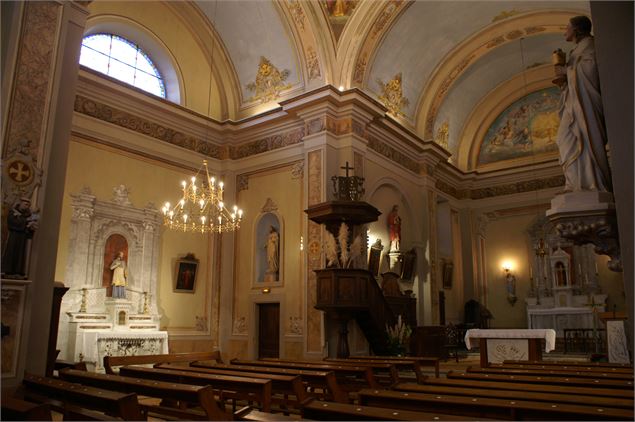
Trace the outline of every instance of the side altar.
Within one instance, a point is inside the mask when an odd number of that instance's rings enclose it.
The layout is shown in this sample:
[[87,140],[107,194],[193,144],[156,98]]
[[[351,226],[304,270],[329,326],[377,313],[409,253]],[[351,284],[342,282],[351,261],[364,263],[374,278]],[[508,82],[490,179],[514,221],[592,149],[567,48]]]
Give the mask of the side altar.
[[[168,333],[159,330],[160,322],[156,299],[160,228],[161,220],[159,213],[151,203],[144,208],[137,208],[129,201],[127,188],[121,184],[113,189],[113,198],[109,201],[100,201],[86,187],[78,194],[72,195],[71,235],[69,245],[65,284],[69,289],[62,301],[57,345],[61,359],[85,362],[90,370],[103,371],[103,357],[107,355],[116,356],[143,354],[168,354]],[[112,285],[114,280],[115,262],[122,267],[120,274],[125,277],[125,287],[114,294]]]
[[607,295],[602,292],[599,283],[599,276],[593,248],[589,245],[577,245],[559,235],[554,224],[545,217],[541,217],[529,230],[530,240],[534,253],[530,260],[530,290],[526,298],[527,329],[555,329],[557,337],[564,337],[565,330],[578,329],[592,329],[597,326],[596,313],[605,311]]

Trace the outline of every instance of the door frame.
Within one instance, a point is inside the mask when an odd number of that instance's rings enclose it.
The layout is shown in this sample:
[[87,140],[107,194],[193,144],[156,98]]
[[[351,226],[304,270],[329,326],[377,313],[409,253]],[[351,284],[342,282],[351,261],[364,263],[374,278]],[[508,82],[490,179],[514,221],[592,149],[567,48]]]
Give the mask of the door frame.
[[284,341],[286,328],[284,323],[287,319],[287,315],[285,303],[285,295],[272,293],[266,294],[260,293],[250,294],[249,301],[248,333],[252,333],[254,335],[248,335],[248,359],[257,359],[258,355],[259,329],[259,311],[258,304],[271,303],[279,303],[280,318],[279,339],[279,358],[286,358]]

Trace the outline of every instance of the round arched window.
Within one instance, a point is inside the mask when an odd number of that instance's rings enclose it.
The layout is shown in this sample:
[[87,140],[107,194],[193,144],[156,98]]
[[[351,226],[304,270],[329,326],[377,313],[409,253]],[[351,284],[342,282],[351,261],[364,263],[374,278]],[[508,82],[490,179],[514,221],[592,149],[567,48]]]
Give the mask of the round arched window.
[[122,37],[112,34],[91,34],[83,38],[80,59],[80,64],[100,72],[162,98],[166,98],[165,84],[160,74],[146,53],[141,50],[139,46]]

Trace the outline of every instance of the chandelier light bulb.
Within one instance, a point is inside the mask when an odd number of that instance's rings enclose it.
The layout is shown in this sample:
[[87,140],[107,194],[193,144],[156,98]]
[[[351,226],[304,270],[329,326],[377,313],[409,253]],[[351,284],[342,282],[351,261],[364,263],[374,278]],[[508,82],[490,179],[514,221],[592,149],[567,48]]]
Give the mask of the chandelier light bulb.
[[188,216],[189,215],[185,214],[184,213],[183,218],[184,223],[187,223]]
[[232,213],[231,216],[232,221],[235,221],[236,215],[235,213]]
[[181,183],[182,187],[185,189],[187,185],[186,181],[183,180]]
[[238,212],[239,219],[241,218],[243,213],[242,209],[239,209]]
[[223,202],[219,202],[219,209],[223,210],[222,209],[224,208],[224,204]]
[[219,188],[222,190],[224,186],[224,184],[221,180],[219,183]]
[[205,202],[202,198],[199,202],[199,203],[201,210],[204,206]]
[[184,199],[181,199],[179,202],[179,203],[182,208],[184,207],[184,203],[185,203]]
[[205,224],[206,217],[205,216],[201,216],[201,223],[204,224]]
[[193,178],[192,176],[191,181],[193,185],[196,181],[196,178],[194,177]]

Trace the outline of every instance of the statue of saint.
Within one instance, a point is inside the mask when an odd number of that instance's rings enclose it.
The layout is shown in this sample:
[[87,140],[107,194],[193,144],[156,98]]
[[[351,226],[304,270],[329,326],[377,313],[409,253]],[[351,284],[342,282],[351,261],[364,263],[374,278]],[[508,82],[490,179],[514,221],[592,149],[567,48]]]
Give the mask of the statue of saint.
[[390,239],[390,243],[389,252],[398,251],[400,250],[401,230],[401,218],[398,213],[398,205],[394,205],[391,211],[387,217],[387,221],[389,228]]
[[268,264],[267,273],[270,274],[274,274],[278,272],[279,268],[279,236],[274,226],[270,226],[270,228],[265,247],[267,255],[267,266]]
[[125,289],[127,282],[128,275],[127,266],[125,261],[123,252],[119,251],[111,264],[109,269],[113,270],[112,283],[112,298],[126,298]]
[[9,278],[25,278],[27,273],[26,268],[28,241],[32,236],[38,225],[39,213],[33,214],[30,209],[31,202],[29,198],[23,197],[8,212],[7,220],[8,238],[2,256],[2,274]]
[[590,35],[592,24],[589,18],[584,15],[571,18],[564,35],[567,41],[576,43],[565,65],[561,64],[561,53],[557,51],[553,53],[557,79],[553,81],[561,88],[560,115],[560,124],[556,141],[559,149],[560,161],[566,179],[565,192],[586,191],[611,191],[611,180],[605,146],[607,141],[594,43],[594,38]]

